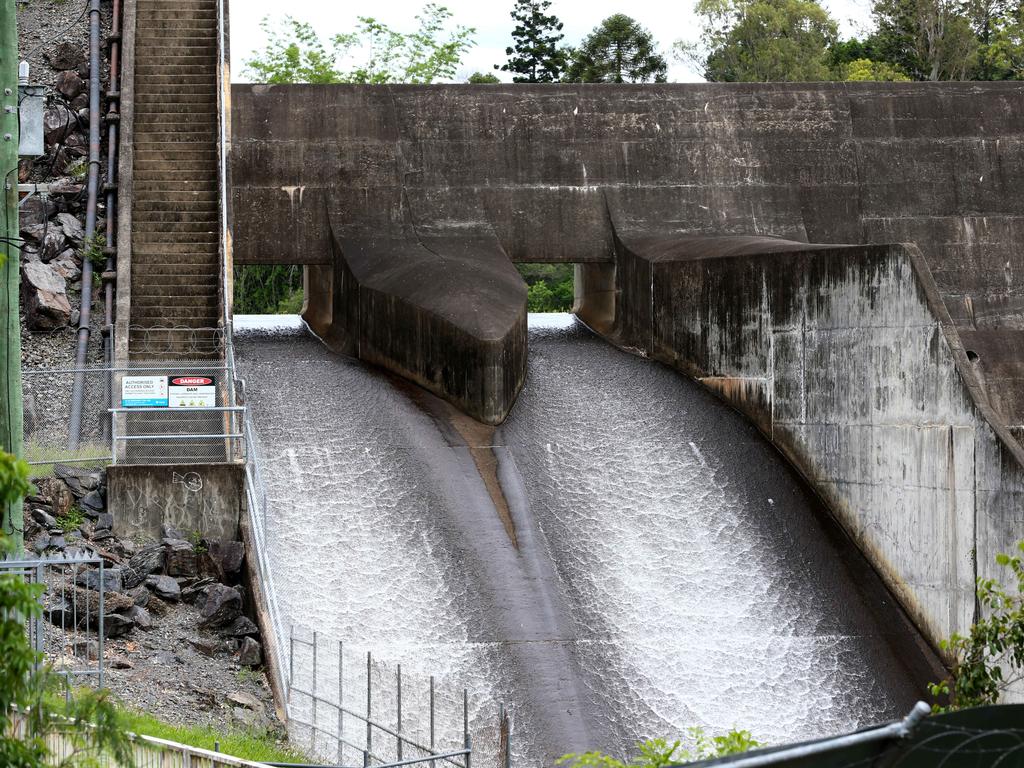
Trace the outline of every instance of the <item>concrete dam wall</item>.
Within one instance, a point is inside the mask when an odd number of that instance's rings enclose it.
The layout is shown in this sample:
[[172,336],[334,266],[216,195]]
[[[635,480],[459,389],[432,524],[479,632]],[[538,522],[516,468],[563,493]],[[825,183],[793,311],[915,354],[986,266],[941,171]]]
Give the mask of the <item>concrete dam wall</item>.
[[[1022,451],[1015,438],[1024,423],[1024,261],[1020,256],[1024,177],[1020,121],[1024,90],[1017,84],[614,85],[610,86],[235,86],[232,160],[235,255],[239,263],[308,263],[307,321],[334,348],[380,364],[425,386],[484,422],[501,422],[523,385],[526,362],[525,292],[511,261],[558,261],[578,263],[577,314],[607,338],[694,375],[752,418],[820,493],[933,643],[968,624],[974,615],[973,582],[1024,532]],[[884,245],[835,249],[838,243]]]

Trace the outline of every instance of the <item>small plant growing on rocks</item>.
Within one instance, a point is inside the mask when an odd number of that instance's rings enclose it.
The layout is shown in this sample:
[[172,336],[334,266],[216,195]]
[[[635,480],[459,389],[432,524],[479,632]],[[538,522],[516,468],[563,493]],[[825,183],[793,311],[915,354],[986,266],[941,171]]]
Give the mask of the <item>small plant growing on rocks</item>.
[[930,693],[936,697],[948,697],[949,706],[934,705],[934,711],[944,711],[997,703],[1002,692],[1024,677],[1024,544],[1021,540],[1016,555],[998,554],[995,561],[1010,572],[1011,579],[1016,582],[1016,591],[994,579],[978,578],[976,592],[978,602],[989,615],[973,624],[967,635],[954,634],[939,646],[953,655],[951,675],[941,682],[929,684]]
[[193,530],[189,536],[189,541],[192,546],[193,552],[197,555],[205,554],[208,550],[208,549],[199,530]]
[[72,506],[67,512],[61,515],[56,518],[57,525],[64,534],[68,534],[78,529],[84,523],[84,517],[81,509],[77,506]]

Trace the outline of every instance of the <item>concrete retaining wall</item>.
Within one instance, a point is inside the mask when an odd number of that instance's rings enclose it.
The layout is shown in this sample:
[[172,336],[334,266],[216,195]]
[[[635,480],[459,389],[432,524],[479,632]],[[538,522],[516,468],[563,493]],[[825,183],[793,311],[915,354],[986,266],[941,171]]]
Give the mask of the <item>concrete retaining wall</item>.
[[923,258],[914,246],[827,247],[758,238],[696,238],[690,241],[621,241],[614,312],[609,316],[605,279],[588,281],[597,285],[593,313],[584,292],[579,314],[618,342],[671,365],[697,379],[748,416],[800,470],[879,571],[923,632],[934,643],[968,627],[975,616],[974,585],[976,575],[993,575],[995,554],[1011,550],[1024,534],[1024,452],[978,394],[980,386]]
[[205,539],[239,540],[239,521],[244,502],[244,467],[239,464],[141,465],[113,464],[108,467],[108,507],[114,518],[114,533],[119,536],[131,536],[160,539],[162,525],[170,525],[188,534],[198,530]]

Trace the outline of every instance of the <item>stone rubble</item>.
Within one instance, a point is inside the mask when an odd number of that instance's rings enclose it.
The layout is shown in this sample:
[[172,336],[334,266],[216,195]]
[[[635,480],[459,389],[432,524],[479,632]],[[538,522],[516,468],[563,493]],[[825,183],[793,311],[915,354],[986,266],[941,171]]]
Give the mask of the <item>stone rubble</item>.
[[[106,509],[106,480],[104,470],[88,470],[57,464],[52,477],[35,479],[36,493],[25,499],[25,545],[41,556],[96,555],[105,561],[102,579],[104,587],[103,622],[108,685],[121,671],[135,681],[154,675],[170,686],[167,676],[191,674],[196,664],[211,665],[234,700],[230,701],[206,688],[189,687],[190,694],[204,701],[203,711],[229,720],[230,725],[272,727],[273,706],[263,676],[243,676],[238,670],[261,668],[264,659],[257,625],[246,611],[249,607],[241,583],[245,552],[241,542],[209,540],[165,526],[160,541],[138,544],[116,537],[116,520]],[[76,642],[66,648],[51,650],[52,661],[69,665],[73,658],[94,659],[98,652],[99,606],[100,569],[91,568],[51,579],[44,597],[44,619],[56,626],[77,630]],[[166,702],[155,698],[144,706],[154,705],[158,714]],[[236,691],[244,680],[249,691]],[[82,639],[82,631],[94,634]]]

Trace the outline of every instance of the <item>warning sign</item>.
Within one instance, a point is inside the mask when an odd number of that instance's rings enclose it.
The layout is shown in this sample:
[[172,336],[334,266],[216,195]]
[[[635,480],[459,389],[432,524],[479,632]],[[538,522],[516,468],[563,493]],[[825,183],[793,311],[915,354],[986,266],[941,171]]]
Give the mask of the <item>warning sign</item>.
[[125,376],[122,380],[122,390],[121,407],[166,407],[168,403],[168,376]]
[[214,378],[206,376],[175,376],[170,379],[168,399],[168,404],[170,408],[216,407],[216,388]]

